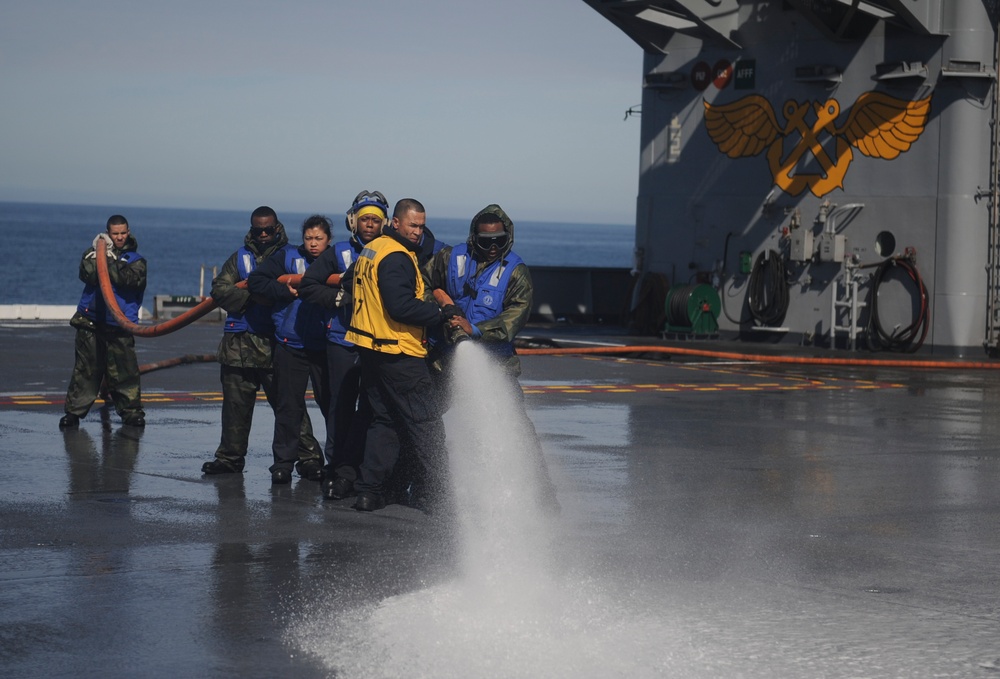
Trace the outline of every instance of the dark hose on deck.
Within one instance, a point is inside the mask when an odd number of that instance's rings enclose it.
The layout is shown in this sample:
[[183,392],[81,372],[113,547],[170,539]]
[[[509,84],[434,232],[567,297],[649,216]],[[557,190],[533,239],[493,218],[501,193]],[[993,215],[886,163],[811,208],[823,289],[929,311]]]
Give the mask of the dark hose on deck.
[[214,354],[189,354],[161,361],[144,364],[139,366],[139,373],[143,374],[177,366],[198,363],[212,363],[217,361],[217,356]]

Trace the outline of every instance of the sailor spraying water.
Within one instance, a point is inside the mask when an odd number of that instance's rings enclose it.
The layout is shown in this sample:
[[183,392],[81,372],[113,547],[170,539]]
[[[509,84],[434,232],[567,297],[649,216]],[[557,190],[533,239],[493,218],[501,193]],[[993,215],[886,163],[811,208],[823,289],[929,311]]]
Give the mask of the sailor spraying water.
[[469,338],[485,349],[504,368],[503,374],[510,379],[517,399],[517,406],[514,410],[517,421],[511,424],[525,431],[533,462],[537,467],[541,488],[540,505],[556,511],[558,504],[534,427],[524,408],[523,394],[517,381],[520,371],[520,361],[514,346],[514,338],[527,322],[532,308],[533,288],[528,267],[512,249],[514,241],[514,224],[499,205],[490,204],[474,216],[467,241],[454,247],[446,246],[435,255],[425,270],[431,291],[443,290],[463,314],[449,319],[446,323],[450,343],[440,347],[434,364],[446,372],[450,372],[455,342]]

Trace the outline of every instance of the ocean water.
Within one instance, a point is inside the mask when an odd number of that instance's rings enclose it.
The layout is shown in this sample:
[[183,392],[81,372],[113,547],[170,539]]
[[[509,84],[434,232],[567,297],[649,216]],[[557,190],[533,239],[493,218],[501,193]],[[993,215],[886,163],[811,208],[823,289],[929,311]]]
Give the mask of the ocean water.
[[[206,266],[204,293],[209,292],[212,267],[220,267],[241,244],[249,225],[249,211],[235,211],[0,202],[0,230],[8,243],[8,260],[0,270],[0,304],[77,304],[83,286],[77,277],[80,258],[113,213],[124,214],[149,266],[145,306],[151,307],[154,295],[197,295],[200,291],[200,271]],[[633,226],[519,221],[514,213],[516,250],[529,266],[629,267],[632,263],[634,232]],[[469,219],[439,218],[429,213],[428,224],[437,238],[451,245],[464,240],[468,233]],[[277,213],[294,243],[307,213]],[[348,238],[343,212],[322,212],[334,222],[334,240]]]

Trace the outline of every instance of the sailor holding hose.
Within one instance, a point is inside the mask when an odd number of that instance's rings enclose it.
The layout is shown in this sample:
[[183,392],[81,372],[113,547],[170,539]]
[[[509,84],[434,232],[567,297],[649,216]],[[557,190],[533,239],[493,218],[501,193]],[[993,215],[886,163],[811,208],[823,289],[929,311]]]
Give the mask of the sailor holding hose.
[[[423,300],[424,284],[418,266],[417,254],[426,223],[425,208],[414,199],[401,199],[395,206],[391,223],[381,235],[366,246],[354,264],[352,317],[345,338],[357,347],[361,362],[363,387],[373,412],[359,477],[353,488],[359,493],[354,507],[360,511],[378,510],[386,505],[386,484],[401,454],[409,458],[403,463],[415,472],[413,503],[426,506],[425,502],[439,502],[446,487],[445,431],[434,387],[426,363],[425,327],[439,325],[457,309],[441,310],[436,303]],[[406,443],[400,451],[400,440]]]
[[310,381],[315,401],[325,419],[329,408],[328,378],[326,372],[324,310],[315,304],[299,299],[297,281],[283,282],[282,277],[289,274],[301,276],[315,259],[328,248],[332,237],[330,220],[322,215],[311,215],[302,224],[302,245],[287,245],[264,261],[248,278],[248,289],[251,293],[271,300],[275,332],[274,368],[275,372],[275,424],[272,448],[274,462],[270,467],[272,484],[285,484],[291,481],[293,467],[304,478],[318,482],[322,480],[323,470],[322,447],[304,454],[299,444],[299,426],[307,411],[305,393]]
[[388,202],[382,193],[363,191],[356,196],[346,215],[346,225],[351,234],[349,240],[337,242],[317,257],[303,275],[298,293],[302,300],[322,306],[327,311],[326,330],[326,355],[330,402],[326,421],[327,437],[325,445],[326,466],[322,488],[324,498],[338,500],[352,495],[362,458],[367,430],[371,419],[371,410],[366,399],[360,392],[360,365],[356,349],[345,337],[351,314],[351,299],[349,291],[342,287],[327,285],[332,275],[343,276],[351,267],[368,243],[380,236],[388,221]]
[[[260,206],[251,213],[250,228],[244,238],[244,244],[228,258],[219,274],[212,282],[211,296],[227,313],[223,336],[218,349],[223,400],[221,440],[214,459],[203,464],[202,473],[209,475],[243,472],[257,395],[261,388],[273,410],[276,400],[273,365],[274,327],[269,300],[251,295],[243,283],[262,262],[287,244],[287,235],[274,210],[268,206]],[[316,457],[320,446],[314,437],[308,414],[303,414],[299,431],[298,444],[301,458]]]
[[514,223],[499,205],[490,204],[476,214],[471,221],[468,240],[460,245],[443,247],[424,269],[429,283],[428,300],[435,299],[442,304],[455,304],[461,313],[450,318],[445,325],[450,342],[437,345],[433,365],[449,372],[455,341],[472,338],[504,368],[504,373],[510,380],[517,399],[516,425],[527,434],[529,452],[540,482],[539,506],[557,512],[559,507],[535,429],[525,410],[522,391],[517,379],[520,374],[520,360],[514,348],[514,338],[526,324],[531,312],[533,296],[532,280],[527,266],[513,250],[514,238]]
[[65,414],[59,422],[59,429],[75,429],[99,396],[101,384],[105,381],[115,409],[126,426],[145,427],[145,415],[141,402],[140,376],[133,335],[120,326],[106,305],[99,288],[96,259],[96,252],[99,241],[104,241],[110,281],[118,305],[130,321],[137,322],[146,284],[146,261],[137,251],[137,243],[124,216],[116,214],[107,219],[106,232],[99,234],[82,258],[79,269],[79,277],[85,285],[77,310],[69,323],[76,329],[75,364],[65,400]]

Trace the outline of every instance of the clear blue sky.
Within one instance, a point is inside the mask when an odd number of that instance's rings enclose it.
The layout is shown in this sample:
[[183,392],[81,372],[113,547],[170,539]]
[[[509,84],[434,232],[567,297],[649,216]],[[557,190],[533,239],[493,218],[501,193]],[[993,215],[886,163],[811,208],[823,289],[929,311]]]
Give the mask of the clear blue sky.
[[625,110],[641,100],[642,50],[581,0],[293,0],[287,1],[213,0],[157,2],[33,0],[0,4],[0,200],[251,210],[264,202],[280,211],[342,212],[361,189],[380,189],[391,199],[418,197],[438,217],[467,217],[490,202],[498,202],[517,219],[633,223],[639,159],[639,120],[623,120]]

